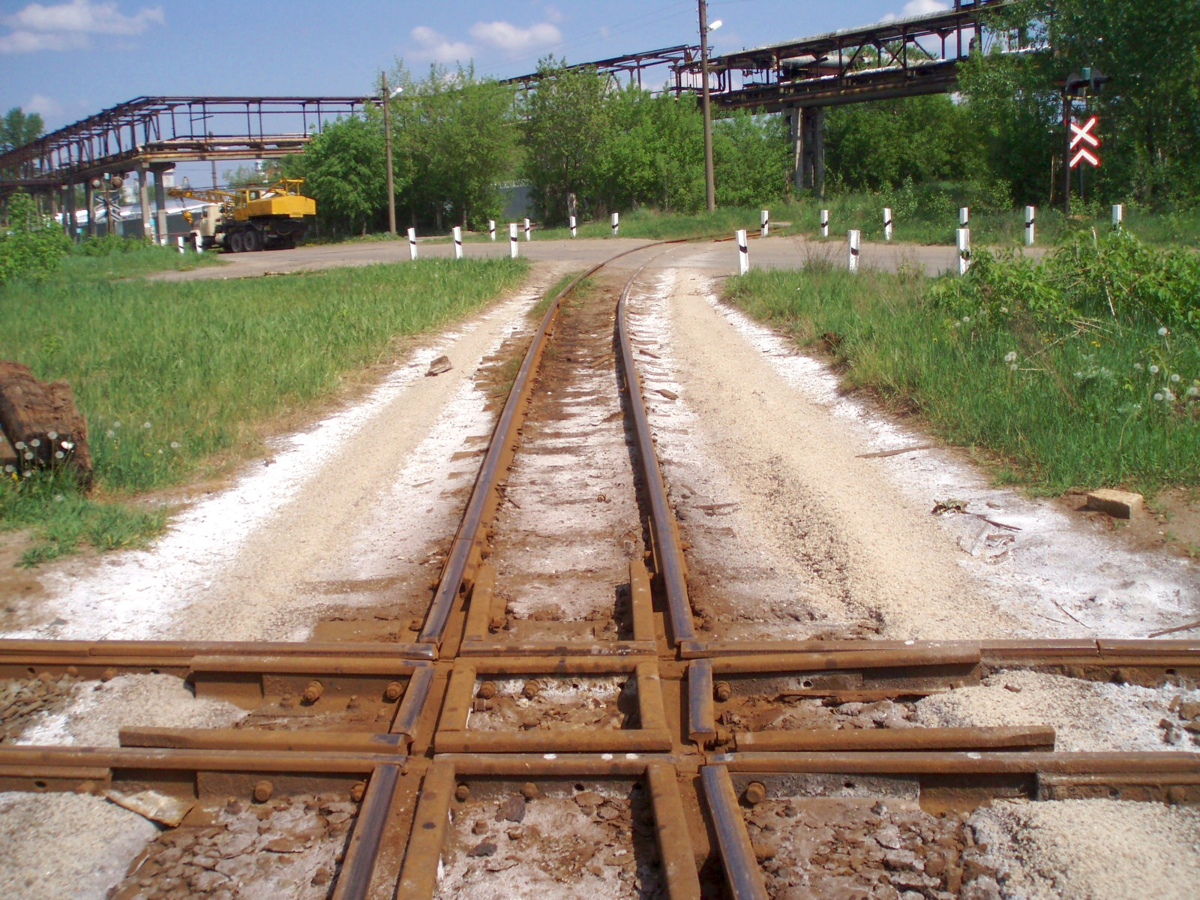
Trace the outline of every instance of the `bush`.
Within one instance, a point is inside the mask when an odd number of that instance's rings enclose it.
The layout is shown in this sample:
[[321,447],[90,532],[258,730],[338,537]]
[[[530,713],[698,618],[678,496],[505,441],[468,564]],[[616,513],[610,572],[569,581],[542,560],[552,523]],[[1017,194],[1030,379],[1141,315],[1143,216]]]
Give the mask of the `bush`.
[[129,237],[113,234],[107,234],[99,236],[92,237],[75,246],[73,252],[85,256],[105,256],[124,253],[131,253],[152,245],[148,239]]
[[58,269],[71,247],[70,239],[48,219],[38,214],[33,199],[26,194],[18,192],[10,198],[8,206],[8,227],[0,230],[0,285],[15,279],[41,280]]

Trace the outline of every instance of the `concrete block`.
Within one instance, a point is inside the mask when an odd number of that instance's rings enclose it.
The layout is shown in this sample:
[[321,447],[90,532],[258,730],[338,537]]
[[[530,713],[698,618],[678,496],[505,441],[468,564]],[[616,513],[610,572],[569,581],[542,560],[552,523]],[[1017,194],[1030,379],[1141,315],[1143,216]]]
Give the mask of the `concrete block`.
[[1087,509],[1103,512],[1115,518],[1130,519],[1140,514],[1143,509],[1144,501],[1141,494],[1116,490],[1102,489],[1087,493]]

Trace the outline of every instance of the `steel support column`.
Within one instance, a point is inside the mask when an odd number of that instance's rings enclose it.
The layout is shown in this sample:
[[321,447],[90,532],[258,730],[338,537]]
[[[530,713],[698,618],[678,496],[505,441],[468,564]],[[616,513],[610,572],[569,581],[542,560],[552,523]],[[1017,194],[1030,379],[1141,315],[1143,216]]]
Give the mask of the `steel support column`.
[[797,166],[798,186],[812,191],[817,195],[823,197],[825,176],[825,107],[807,107],[797,111],[799,115],[799,126],[794,145]]
[[95,193],[89,178],[85,183],[85,201],[88,214],[88,236],[95,237],[97,233],[96,224]]

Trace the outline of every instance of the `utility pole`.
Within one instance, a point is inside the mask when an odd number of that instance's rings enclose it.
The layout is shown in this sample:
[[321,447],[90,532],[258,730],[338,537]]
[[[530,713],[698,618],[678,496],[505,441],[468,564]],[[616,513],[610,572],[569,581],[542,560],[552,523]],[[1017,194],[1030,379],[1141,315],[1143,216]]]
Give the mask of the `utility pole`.
[[394,237],[397,233],[394,194],[394,183],[392,153],[392,137],[390,127],[390,117],[389,110],[391,98],[387,82],[386,71],[381,76],[381,95],[383,103],[383,118],[385,138],[386,158],[386,175],[388,206],[389,232]]
[[704,137],[706,193],[706,204],[709,211],[715,210],[715,183],[713,161],[712,127],[709,86],[708,55],[708,30],[706,0],[698,0],[699,8],[699,24],[701,47],[702,91],[702,102]]

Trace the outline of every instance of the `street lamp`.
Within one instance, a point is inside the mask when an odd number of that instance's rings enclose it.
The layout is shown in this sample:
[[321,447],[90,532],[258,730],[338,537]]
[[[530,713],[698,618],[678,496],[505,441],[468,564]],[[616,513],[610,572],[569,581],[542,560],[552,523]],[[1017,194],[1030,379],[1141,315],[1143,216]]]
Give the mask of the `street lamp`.
[[386,156],[386,177],[388,202],[389,232],[394,237],[397,233],[394,194],[394,183],[392,153],[392,137],[390,129],[390,117],[389,112],[390,100],[403,92],[403,86],[398,86],[389,94],[386,73],[381,73],[381,96],[383,100],[383,109]]
[[704,128],[705,169],[706,187],[706,204],[709,211],[715,210],[715,183],[713,163],[712,128],[708,70],[708,33],[720,27],[722,23],[720,19],[709,25],[707,21],[706,0],[699,0],[699,25],[701,45],[702,85],[702,104]]

